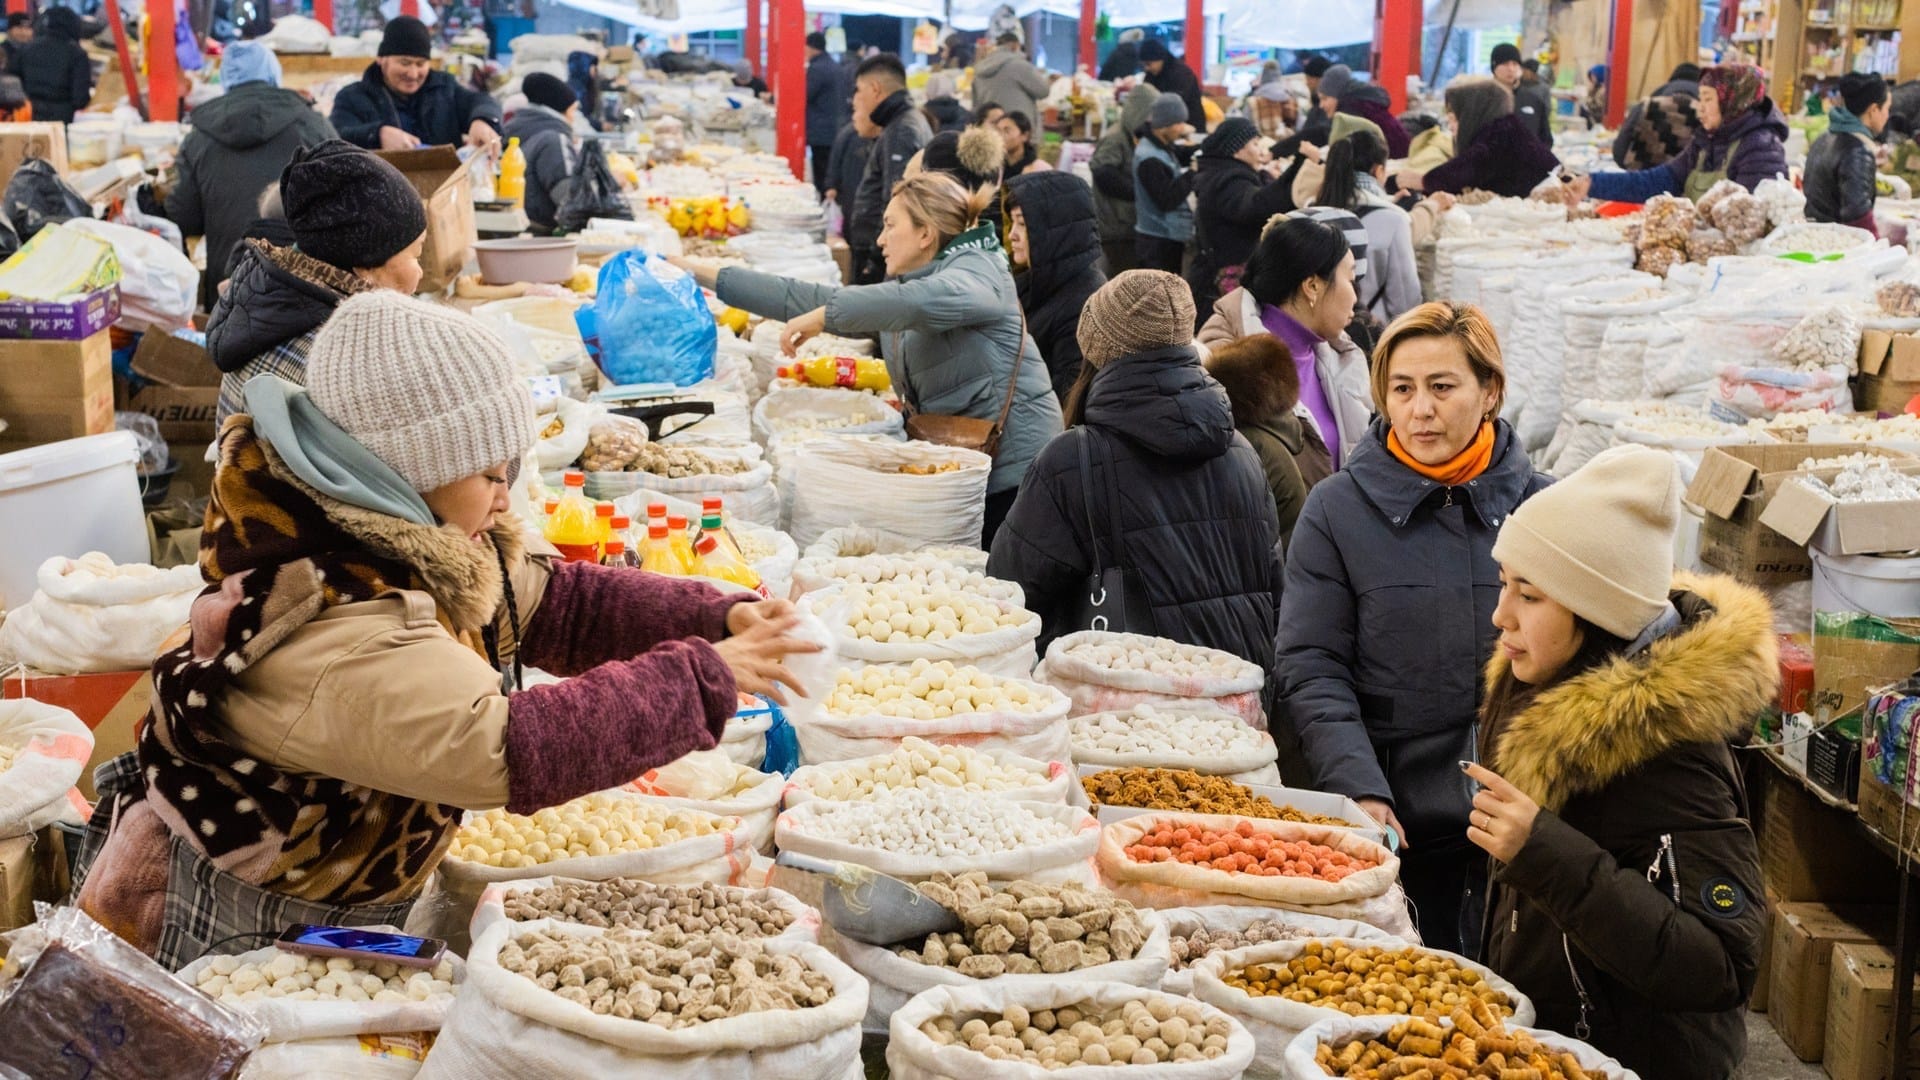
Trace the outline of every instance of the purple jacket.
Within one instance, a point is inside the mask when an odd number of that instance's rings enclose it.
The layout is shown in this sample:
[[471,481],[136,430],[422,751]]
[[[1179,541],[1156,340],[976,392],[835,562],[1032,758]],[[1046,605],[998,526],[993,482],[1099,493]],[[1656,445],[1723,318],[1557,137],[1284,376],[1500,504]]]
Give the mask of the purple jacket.
[[1407,156],[1410,146],[1410,136],[1384,99],[1384,92],[1376,87],[1357,86],[1349,93],[1353,96],[1340,99],[1338,111],[1367,119],[1378,125],[1385,136],[1390,159],[1401,159]]
[[1475,135],[1472,143],[1448,162],[1427,172],[1422,185],[1426,192],[1447,192],[1456,195],[1469,188],[1489,191],[1501,196],[1524,197],[1560,165],[1558,159],[1531,131],[1523,118],[1516,114],[1509,114],[1484,125]]
[[1788,173],[1783,145],[1789,130],[1776,104],[1769,99],[1715,131],[1698,130],[1681,155],[1657,167],[1632,172],[1592,174],[1592,198],[1639,203],[1659,194],[1682,194],[1689,174],[1699,168],[1718,172],[1724,166],[1727,176],[1751,192],[1761,181]]

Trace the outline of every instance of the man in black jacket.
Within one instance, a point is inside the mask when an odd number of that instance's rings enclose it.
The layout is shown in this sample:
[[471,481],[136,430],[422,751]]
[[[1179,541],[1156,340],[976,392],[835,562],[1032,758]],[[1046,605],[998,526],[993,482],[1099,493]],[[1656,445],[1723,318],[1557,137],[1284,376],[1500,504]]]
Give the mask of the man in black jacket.
[[21,49],[9,71],[20,79],[31,103],[35,120],[70,122],[76,113],[90,104],[92,88],[92,63],[79,43],[83,29],[80,17],[72,8],[50,7],[40,17],[38,32],[32,42]]
[[848,95],[842,80],[840,67],[825,50],[826,42],[824,33],[816,31],[808,34],[805,45],[807,58],[806,83],[805,134],[811,157],[814,183],[818,192],[824,195],[831,188],[829,164],[836,135],[849,116]]
[[885,208],[895,185],[903,179],[907,164],[931,139],[932,133],[923,113],[915,105],[905,86],[905,69],[897,55],[885,52],[862,62],[856,74],[853,106],[857,123],[864,118],[878,133],[854,199],[853,211],[847,227],[847,238],[852,254],[856,285],[875,283],[884,278],[884,265],[876,246],[882,228]]
[[25,47],[34,40],[34,35],[31,15],[23,11],[16,11],[7,16],[5,39],[0,39],[0,53],[4,53],[4,65],[7,72],[17,74],[18,58]]
[[375,64],[368,66],[361,80],[338,92],[330,118],[343,139],[365,148],[390,151],[461,143],[491,150],[499,146],[500,106],[488,95],[465,88],[451,74],[431,69],[431,37],[426,25],[416,18],[401,15],[387,24]]
[[1140,57],[1146,73],[1146,81],[1163,94],[1179,96],[1186,106],[1188,122],[1203,132],[1207,127],[1201,86],[1198,78],[1187,64],[1174,58],[1164,42],[1156,38],[1145,41],[1140,48]]
[[1491,55],[1491,66],[1493,77],[1513,94],[1514,114],[1520,117],[1528,130],[1549,147],[1553,142],[1550,119],[1552,111],[1551,94],[1537,76],[1531,78],[1523,66],[1521,53],[1513,43],[1504,42],[1495,46]]
[[1808,221],[1849,225],[1877,233],[1873,215],[1877,194],[1877,141],[1890,115],[1890,91],[1883,77],[1875,73],[1849,73],[1839,81],[1840,104],[1829,109],[1829,130],[1811,146],[1804,172],[1803,187],[1807,202],[1806,213]]

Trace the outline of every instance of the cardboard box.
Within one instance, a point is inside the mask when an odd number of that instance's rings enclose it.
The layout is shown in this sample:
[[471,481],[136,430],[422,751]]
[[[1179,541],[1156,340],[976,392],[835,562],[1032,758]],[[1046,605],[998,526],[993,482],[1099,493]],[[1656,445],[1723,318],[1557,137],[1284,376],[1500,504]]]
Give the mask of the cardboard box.
[[[1909,551],[1920,547],[1920,500],[1861,503],[1841,503],[1797,477],[1785,479],[1760,515],[1761,523],[1795,542],[1831,555],[1874,554]],[[1806,474],[1828,481],[1838,474],[1838,469],[1812,470]],[[1920,473],[1920,459],[1895,465],[1901,472]],[[1792,447],[1805,457],[1807,447]]]
[[424,273],[417,291],[424,293],[442,291],[462,274],[478,237],[470,174],[453,147],[444,146],[405,151],[380,151],[377,155],[396,166],[416,189],[426,206],[427,225],[425,246],[420,260]]
[[117,284],[103,288],[67,299],[48,301],[16,299],[0,301],[0,338],[77,340],[86,338],[109,328],[120,317],[121,297]]
[[64,174],[69,170],[65,124],[57,122],[26,122],[22,123],[0,123],[0,191],[8,183],[23,161],[30,157],[47,160],[59,172]]
[[5,438],[11,443],[42,444],[113,431],[114,400],[109,335],[105,330],[77,341],[0,339],[0,418],[9,422]]
[[1863,751],[1857,801],[1859,822],[1875,830],[1911,857],[1920,855],[1920,811],[1906,804],[1899,791],[1881,782],[1872,767],[1869,753]]
[[1754,770],[1757,838],[1764,882],[1770,896],[1782,902],[1893,903],[1898,879],[1891,859],[1862,835],[1854,816],[1821,802],[1797,781],[1771,766]]
[[143,335],[132,360],[133,373],[149,383],[129,393],[124,407],[153,416],[159,421],[161,435],[168,443],[210,444],[216,434],[217,405],[222,374],[211,360],[201,340],[154,331]]
[[[0,840],[0,933],[35,922],[33,902],[59,903],[63,901],[70,887],[65,846],[61,834],[49,827],[30,834]],[[0,958],[6,954],[6,944],[0,941]]]
[[1893,414],[1902,412],[1908,400],[1920,391],[1920,337],[1911,334],[1869,329],[1863,332],[1859,355],[1860,373],[1855,382],[1855,408],[1861,411]]
[[[1772,986],[1771,957],[1772,935],[1770,931],[1762,935],[1755,984],[1749,996],[1747,1007],[1750,1012],[1763,1013],[1768,1011]],[[1781,904],[1778,896],[1769,888],[1763,888],[1768,912],[1775,912]]]
[[1804,443],[1717,447],[1706,450],[1685,499],[1704,510],[1700,557],[1703,564],[1755,584],[1773,586],[1807,579],[1812,569],[1804,544],[1762,524],[1761,517],[1787,481],[1799,475],[1802,463],[1809,458],[1837,457],[1862,451],[1899,460],[1920,461],[1903,452],[1879,447]]
[[8,677],[0,686],[0,698],[30,698],[74,712],[93,732],[96,744],[76,786],[90,803],[98,799],[92,780],[96,767],[134,747],[135,724],[143,720],[151,705],[152,683],[149,671],[139,670],[71,676],[46,676]]
[[1882,617],[1858,612],[1814,612],[1814,691],[1808,706],[1817,721],[1845,714],[1866,702],[1872,688],[1899,681],[1920,667],[1920,619]]
[[[1844,943],[1833,946],[1827,1006],[1826,1039],[1822,1061],[1831,1080],[1881,1080],[1891,1075],[1891,1047],[1894,1002],[1893,983],[1895,968],[1893,953],[1873,943]],[[1920,1052],[1920,1041],[1912,1031],[1908,1033],[1909,1046]]]
[[1768,1017],[1788,1048],[1803,1061],[1819,1061],[1823,1055],[1826,1035],[1827,1001],[1834,944],[1872,942],[1878,937],[1891,940],[1894,909],[1882,907],[1830,907],[1825,905],[1787,903],[1775,910],[1772,933],[1772,979]]

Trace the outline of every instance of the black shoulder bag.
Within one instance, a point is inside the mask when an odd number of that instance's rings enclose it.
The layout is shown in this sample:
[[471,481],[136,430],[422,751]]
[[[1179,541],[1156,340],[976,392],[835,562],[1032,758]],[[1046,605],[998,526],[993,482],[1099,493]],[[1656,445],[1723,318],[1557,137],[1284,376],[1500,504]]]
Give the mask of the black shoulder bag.
[[1096,434],[1084,424],[1077,429],[1080,466],[1093,567],[1066,624],[1074,630],[1085,629],[1153,635],[1155,622],[1145,589],[1136,570],[1126,564],[1119,514],[1117,471],[1110,447],[1104,455],[1105,486],[1107,491],[1106,513],[1110,538],[1109,560],[1103,564],[1099,547],[1092,468],[1089,445]]

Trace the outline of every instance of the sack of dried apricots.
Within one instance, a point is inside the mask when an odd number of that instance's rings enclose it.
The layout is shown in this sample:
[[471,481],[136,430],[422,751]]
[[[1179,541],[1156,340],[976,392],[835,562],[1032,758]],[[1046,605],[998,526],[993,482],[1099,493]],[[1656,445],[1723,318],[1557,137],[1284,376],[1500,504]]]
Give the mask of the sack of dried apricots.
[[[1317,1022],[1294,1038],[1287,1046],[1279,1075],[1286,1080],[1325,1080],[1330,1075],[1366,1080],[1374,1074],[1371,1069],[1347,1066],[1340,1059],[1345,1047],[1355,1042],[1365,1043],[1377,1041],[1398,1051],[1412,1038],[1432,1038],[1426,1033],[1406,1030],[1408,1021],[1400,1017],[1340,1017]],[[1595,1048],[1566,1035],[1508,1024],[1488,1045],[1501,1051],[1507,1068],[1533,1068],[1541,1080],[1639,1080],[1637,1074]],[[1464,1050],[1451,1018],[1436,1024],[1442,1031],[1442,1053]],[[1473,1077],[1498,1077],[1502,1074],[1492,1066],[1484,1064],[1467,1069]],[[1331,1064],[1324,1067],[1319,1063],[1322,1046],[1329,1048]],[[1522,1054],[1517,1061],[1506,1055],[1508,1041]],[[1472,1057],[1482,1061],[1490,1055],[1476,1047]],[[1396,1053],[1395,1060],[1426,1055]],[[1431,1043],[1409,1047],[1415,1051],[1431,1049]],[[1545,1067],[1528,1063],[1542,1058]]]
[[1276,906],[1314,908],[1384,895],[1398,879],[1399,860],[1391,851],[1354,831],[1329,826],[1219,815],[1167,813],[1135,816],[1105,826],[1097,859],[1103,878],[1116,893],[1131,885],[1159,886],[1195,896],[1183,904],[1150,903],[1142,906],[1196,906],[1215,894],[1237,895]]
[[1248,1076],[1282,1076],[1289,1047],[1302,1032],[1323,1021],[1354,1018],[1353,1013],[1403,1022],[1415,1017],[1435,1024],[1462,1004],[1485,1003],[1484,1016],[1525,1026],[1536,1018],[1532,1004],[1513,985],[1485,967],[1452,953],[1365,940],[1330,939],[1271,943],[1210,955],[1193,967],[1193,996],[1232,1015],[1254,1035],[1258,1051]]

